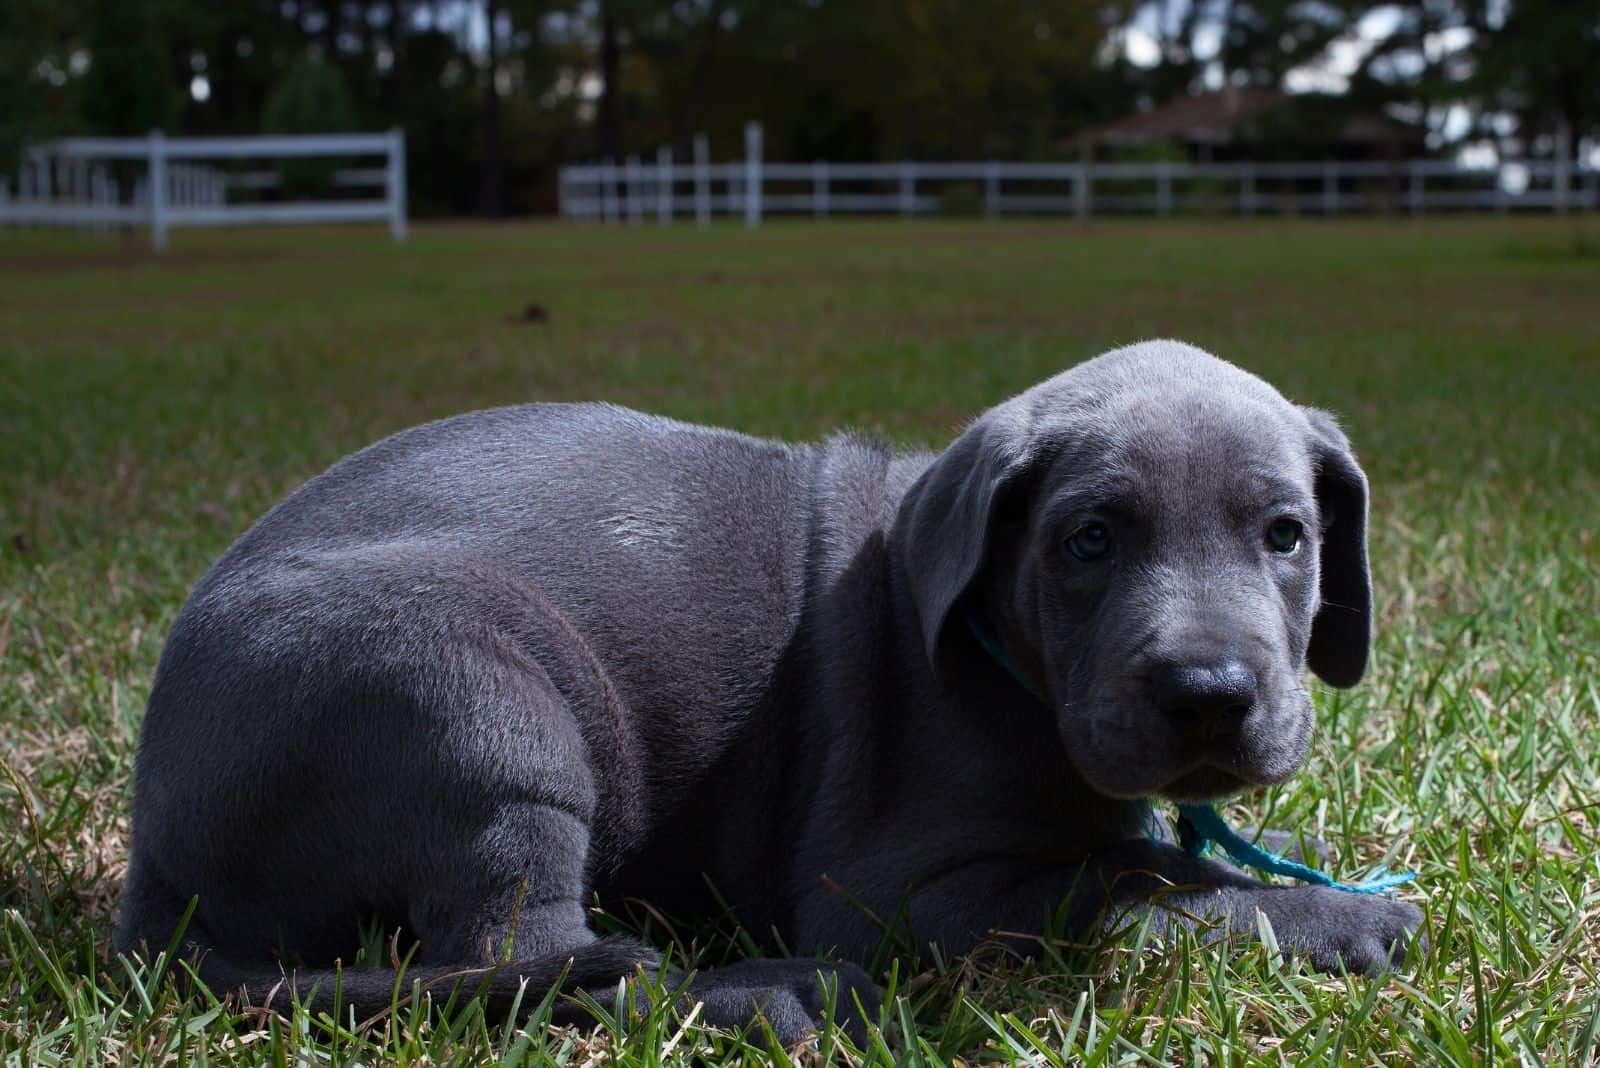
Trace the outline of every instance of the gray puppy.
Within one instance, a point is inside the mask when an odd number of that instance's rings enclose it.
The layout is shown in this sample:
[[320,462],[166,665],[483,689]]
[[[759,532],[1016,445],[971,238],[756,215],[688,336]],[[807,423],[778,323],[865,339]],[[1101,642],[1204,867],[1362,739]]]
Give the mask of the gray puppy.
[[[1161,899],[1156,922],[1209,922],[1217,932],[1251,933],[1265,913],[1283,946],[1319,968],[1377,972],[1398,958],[1422,917],[1412,904],[1316,887],[1277,887],[1145,836],[1141,798],[1207,799],[1286,779],[1302,761],[1314,719],[1301,668],[1343,687],[1363,676],[1371,634],[1364,477],[1332,417],[1290,404],[1266,383],[1188,345],[1152,341],[1092,359],[988,411],[941,454],[900,454],[850,435],[798,447],[599,405],[539,405],[479,412],[402,432],[344,460],[273,508],[200,581],[172,627],[151,695],[136,767],[133,855],[118,937],[121,950],[164,947],[197,896],[185,937],[212,989],[244,988],[258,1004],[291,989],[321,1009],[333,1005],[333,961],[350,956],[363,917],[418,940],[413,978],[436,982],[505,959],[481,984],[492,1009],[502,1011],[519,986],[605,987],[661,960],[647,945],[591,932],[585,905],[637,896],[679,915],[712,910],[711,884],[748,927],[803,950],[867,961],[886,930],[960,954],[997,932],[1040,932],[1051,915],[1083,930]],[[823,1006],[819,972],[836,979],[847,1026],[856,996],[871,1013],[877,992],[857,965],[756,959],[698,975],[689,992],[714,1024],[742,1024],[758,1009],[786,1042],[803,1037]],[[342,1001],[364,1014],[389,1004],[395,974],[364,970],[342,976]],[[1004,648],[1017,679],[980,645],[984,632]]]

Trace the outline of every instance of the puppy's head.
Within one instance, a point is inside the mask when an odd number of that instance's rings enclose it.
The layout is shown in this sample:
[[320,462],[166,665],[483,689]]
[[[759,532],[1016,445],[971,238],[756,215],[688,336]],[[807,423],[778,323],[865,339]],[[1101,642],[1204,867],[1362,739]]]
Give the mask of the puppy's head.
[[1109,796],[1205,799],[1284,779],[1299,766],[1309,741],[1314,711],[1300,677],[1306,664],[1333,686],[1353,686],[1364,672],[1372,630],[1366,554],[1366,483],[1343,434],[1327,414],[1293,405],[1261,380],[1185,344],[1154,342],[1117,350],[1056,377],[986,413],[924,473],[903,501],[894,536],[936,670],[947,675],[956,643],[973,643],[972,624],[993,633],[1023,677],[1050,705],[1071,762],[1090,785]]

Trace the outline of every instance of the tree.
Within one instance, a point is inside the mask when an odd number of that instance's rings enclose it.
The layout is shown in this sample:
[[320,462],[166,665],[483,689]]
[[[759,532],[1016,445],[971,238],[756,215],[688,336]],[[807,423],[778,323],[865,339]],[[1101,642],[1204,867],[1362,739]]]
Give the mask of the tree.
[[1054,109],[1055,79],[1088,68],[1103,29],[1096,9],[1077,0],[1034,0],[1030,3],[974,4],[960,0],[703,0],[662,5],[648,17],[637,18],[627,30],[629,57],[621,64],[622,84],[638,91],[624,96],[634,148],[668,141],[684,147],[695,132],[708,131],[716,142],[736,151],[745,120],[764,121],[769,152],[776,158],[892,158],[913,155],[930,158],[979,153],[1019,156],[1048,151],[1064,120]]
[[[685,155],[695,133],[708,132],[719,155],[740,152],[745,121],[762,120],[771,158],[1037,158],[1072,153],[1074,132],[1148,103],[1222,84],[1282,87],[1290,71],[1363,51],[1339,108],[1428,113],[1437,129],[1450,109],[1466,104],[1479,116],[1478,128],[1545,151],[1558,134],[1600,136],[1600,15],[1592,3],[1535,0],[994,0],[380,0],[0,0],[0,165],[13,162],[21,141],[78,130],[138,135],[157,125],[184,133],[244,133],[269,127],[295,131],[403,126],[407,134],[411,196],[419,211],[500,213],[548,204],[556,162],[581,155],[621,156],[669,143]],[[1160,60],[1152,68],[1133,64],[1122,53],[1123,34],[1132,23],[1154,37]],[[1356,39],[1375,24],[1393,27],[1384,40]],[[486,14],[487,41],[468,26]],[[191,79],[201,79],[209,92],[188,93]],[[291,107],[280,98],[302,92],[307,98]]]
[[82,18],[77,3],[46,0],[11,0],[0,4],[0,174],[12,174],[19,163],[22,147],[30,141],[67,132],[79,125],[76,92],[70,74],[73,28]]
[[503,182],[503,161],[497,36],[499,28],[499,3],[495,0],[485,0],[487,38],[483,85],[484,100],[482,157],[480,165],[479,211],[490,216],[498,216],[504,213]]
[[88,43],[89,67],[82,89],[82,114],[94,131],[106,135],[139,136],[153,129],[167,129],[176,111],[177,95],[169,66],[165,41],[152,0],[99,0],[91,8],[92,20]]
[[1509,0],[1508,4],[1474,0],[1467,8],[1473,35],[1467,53],[1473,68],[1463,84],[1464,94],[1478,102],[1480,114],[1505,113],[1515,117],[1517,133],[1525,150],[1535,150],[1542,135],[1552,149],[1564,133],[1570,150],[1578,137],[1600,136],[1600,6],[1568,0]]
[[[351,132],[355,127],[355,108],[338,69],[323,61],[319,48],[311,47],[302,53],[287,70],[267,102],[262,127],[268,134],[305,134]],[[285,159],[278,165],[283,189],[288,196],[301,196],[322,192],[330,186],[333,175],[344,164],[341,160],[325,157]]]

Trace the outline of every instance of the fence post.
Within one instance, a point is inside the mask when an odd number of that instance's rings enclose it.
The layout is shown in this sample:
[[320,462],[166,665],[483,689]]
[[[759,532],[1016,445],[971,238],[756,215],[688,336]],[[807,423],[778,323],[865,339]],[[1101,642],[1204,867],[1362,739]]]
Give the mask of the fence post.
[[1081,163],[1077,165],[1074,183],[1074,210],[1078,219],[1083,220],[1088,219],[1091,209],[1091,190],[1090,186],[1091,178],[1090,163]]
[[601,213],[603,221],[608,224],[614,224],[618,218],[618,212],[616,182],[616,166],[614,160],[607,158],[601,166],[602,187],[601,192]]
[[1410,165],[1410,179],[1408,189],[1408,208],[1411,215],[1421,215],[1425,209],[1425,175],[1424,166],[1421,161],[1413,161]]
[[763,128],[759,122],[747,122],[745,126],[745,143],[746,147],[744,203],[745,225],[749,228],[760,227],[762,220],[762,170]]
[[674,205],[674,185],[672,159],[672,152],[669,146],[663,145],[657,151],[657,208],[658,222],[662,225],[669,225],[672,221]]
[[[36,175],[31,153],[27,153],[22,158],[17,177],[17,199],[20,206],[25,206],[35,200],[35,184]],[[25,221],[19,221],[18,226],[22,228],[28,228],[30,224]]]
[[1158,161],[1157,166],[1157,205],[1160,215],[1171,215],[1173,208],[1171,165],[1169,161]]
[[1240,172],[1240,210],[1242,215],[1253,216],[1257,209],[1254,168],[1247,163],[1242,165]]
[[696,223],[698,227],[705,228],[710,224],[709,147],[706,135],[700,134],[695,136],[693,143],[694,196]]
[[[407,207],[405,135],[402,127],[394,126],[388,132],[385,187],[391,236],[394,241],[403,241],[407,235]],[[219,203],[225,201],[226,194],[219,175],[218,188],[221,193]]]
[[1002,210],[1000,187],[1000,166],[998,161],[990,161],[985,164],[984,181],[984,207],[985,215],[989,217],[995,217],[1001,214]]
[[[84,157],[74,157],[70,162],[70,168],[72,192],[72,199],[75,205],[86,208],[90,204],[88,162]],[[92,223],[85,212],[78,212],[75,219],[75,229],[81,232],[91,228]]]
[[1566,214],[1568,210],[1571,184],[1570,164],[1572,156],[1571,129],[1563,120],[1558,126],[1555,142],[1556,156],[1554,170],[1554,204],[1556,214]]
[[813,216],[818,219],[827,218],[829,214],[829,178],[827,162],[818,160],[813,162],[812,166],[813,204]]
[[149,202],[149,220],[152,244],[156,252],[164,251],[167,246],[168,228],[167,209],[168,187],[167,160],[164,133],[160,130],[151,130],[147,139],[147,180],[146,185]]
[[95,227],[96,232],[103,232],[110,228],[110,223],[105,214],[111,205],[113,199],[111,194],[110,181],[104,169],[96,166],[91,178],[91,185],[94,192],[93,198],[102,214],[98,215]]
[[624,158],[624,195],[627,220],[630,226],[636,226],[641,222],[643,207],[640,185],[640,171],[638,155],[631,154]]
[[1331,160],[1324,163],[1323,172],[1323,190],[1322,203],[1324,215],[1332,217],[1338,213],[1338,171],[1336,162]]
[[911,161],[907,160],[900,163],[899,170],[898,208],[901,217],[910,217],[915,211],[915,164]]

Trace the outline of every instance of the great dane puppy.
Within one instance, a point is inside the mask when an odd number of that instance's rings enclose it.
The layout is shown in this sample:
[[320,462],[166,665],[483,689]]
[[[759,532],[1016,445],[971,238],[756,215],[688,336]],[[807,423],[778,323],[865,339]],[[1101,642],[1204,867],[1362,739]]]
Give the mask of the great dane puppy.
[[[136,766],[133,850],[117,945],[161,949],[197,898],[184,938],[209,986],[284,1005],[290,990],[326,1009],[364,918],[417,940],[413,978],[436,982],[498,961],[483,994],[502,1011],[519,986],[605,987],[661,960],[646,944],[591,932],[586,907],[636,896],[679,915],[712,909],[711,885],[751,931],[845,962],[868,960],[892,916],[898,933],[958,955],[998,932],[1040,932],[1051,915],[1083,930],[1161,899],[1158,919],[1248,935],[1265,913],[1283,947],[1320,968],[1375,972],[1399,958],[1421,915],[1410,903],[1316,887],[1278,887],[1146,836],[1145,799],[1210,800],[1287,778],[1301,762],[1314,724],[1302,667],[1343,688],[1363,676],[1371,633],[1364,476],[1331,416],[1291,404],[1265,382],[1186,344],[1152,341],[1093,359],[987,411],[941,454],[899,453],[849,434],[799,447],[600,405],[536,405],[478,412],[402,432],[342,461],[270,510],[201,580],[174,622],[152,689]],[[858,965],[755,959],[698,975],[688,992],[714,1024],[744,1024],[759,1010],[785,1042],[804,1037],[823,1005],[819,975],[837,977],[841,1010],[878,995]],[[342,1003],[366,1014],[390,1003],[394,972],[343,973]]]

